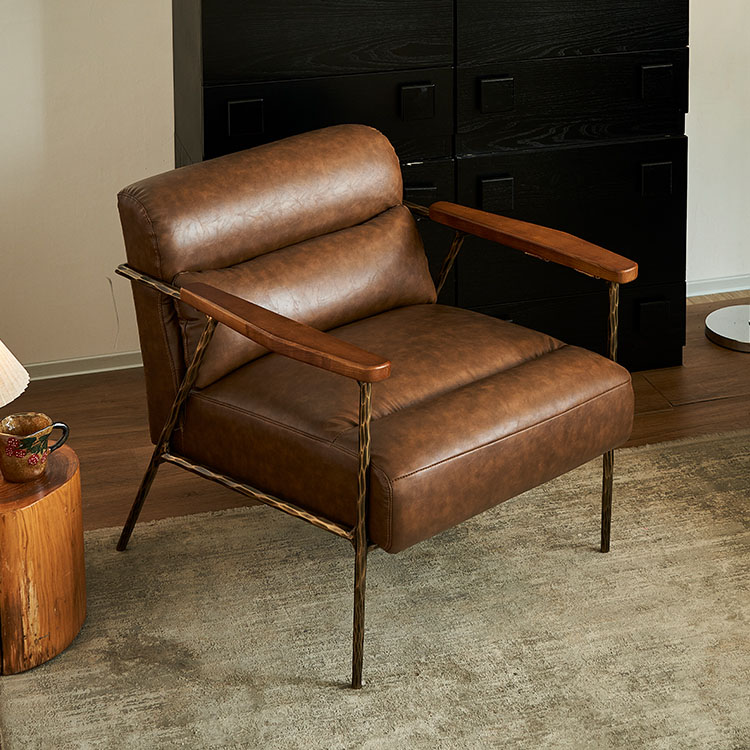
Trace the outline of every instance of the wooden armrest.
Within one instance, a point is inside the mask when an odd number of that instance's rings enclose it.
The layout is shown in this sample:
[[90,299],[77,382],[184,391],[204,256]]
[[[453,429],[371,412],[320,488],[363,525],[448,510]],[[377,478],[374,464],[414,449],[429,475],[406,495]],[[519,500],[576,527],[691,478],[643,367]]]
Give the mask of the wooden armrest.
[[619,283],[626,283],[636,279],[639,269],[635,262],[564,232],[466,207],[442,201],[431,204],[429,211],[430,219],[453,228],[524,252],[530,255],[566,266],[591,276]]
[[391,365],[390,361],[318,330],[290,319],[206,284],[194,283],[181,288],[180,295],[181,300],[266,348],[272,351],[302,362],[363,382],[376,382],[389,378]]

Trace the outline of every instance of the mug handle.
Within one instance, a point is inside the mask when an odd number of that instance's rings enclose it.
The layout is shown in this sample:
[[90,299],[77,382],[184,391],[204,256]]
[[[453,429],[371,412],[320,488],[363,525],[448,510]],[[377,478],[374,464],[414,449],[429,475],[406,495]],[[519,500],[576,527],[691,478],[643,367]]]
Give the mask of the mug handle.
[[69,434],[69,428],[67,424],[60,422],[56,422],[52,424],[52,429],[58,428],[62,430],[62,435],[55,444],[49,447],[50,454],[54,451],[59,448],[67,441]]

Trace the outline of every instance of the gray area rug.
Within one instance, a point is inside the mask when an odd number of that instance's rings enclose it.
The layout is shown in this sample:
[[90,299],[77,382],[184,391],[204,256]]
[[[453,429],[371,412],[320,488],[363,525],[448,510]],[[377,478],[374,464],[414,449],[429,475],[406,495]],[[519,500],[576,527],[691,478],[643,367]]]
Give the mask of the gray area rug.
[[750,749],[750,430],[617,452],[612,553],[597,553],[600,464],[598,460],[395,557],[377,550],[369,558],[364,690],[349,691],[352,561],[349,544],[267,508],[240,509],[139,525],[127,553],[115,553],[116,529],[87,534],[89,619],[70,649],[47,664],[23,674],[0,679],[0,724],[5,750],[25,748],[377,748]]

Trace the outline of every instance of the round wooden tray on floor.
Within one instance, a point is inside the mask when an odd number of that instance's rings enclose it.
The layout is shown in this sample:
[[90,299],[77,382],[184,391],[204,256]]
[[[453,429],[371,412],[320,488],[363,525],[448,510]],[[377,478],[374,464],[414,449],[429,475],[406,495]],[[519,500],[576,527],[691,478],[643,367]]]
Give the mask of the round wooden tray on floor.
[[0,478],[0,674],[5,675],[25,671],[50,659],[66,648],[79,632],[86,616],[85,576],[79,465],[77,456],[71,448],[64,446],[48,456],[49,463],[44,476],[27,483],[10,483]]

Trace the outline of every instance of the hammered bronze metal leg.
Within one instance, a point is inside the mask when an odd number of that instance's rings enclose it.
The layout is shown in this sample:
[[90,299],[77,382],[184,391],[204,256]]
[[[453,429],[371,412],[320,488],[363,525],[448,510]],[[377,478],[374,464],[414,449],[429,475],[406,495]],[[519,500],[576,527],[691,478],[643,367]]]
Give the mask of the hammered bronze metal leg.
[[186,399],[195,381],[207,347],[210,341],[216,326],[216,321],[209,317],[199,341],[194,355],[181,384],[167,420],[158,439],[148,466],[140,485],[136,496],[116,547],[119,552],[125,550],[146,498],[162,460],[162,456],[168,449],[168,445]]
[[443,262],[436,285],[436,292],[439,295],[447,279],[449,273],[467,235],[457,230],[450,248]]
[[612,502],[613,476],[613,467],[614,451],[610,450],[603,455],[603,473],[602,496],[601,535],[601,552],[605,553],[609,551],[610,547],[611,512]]
[[609,282],[609,307],[608,320],[607,343],[607,353],[609,358],[613,361],[617,361],[618,337],[619,309],[619,284],[615,282]]
[[372,384],[360,382],[358,492],[355,532],[353,541],[355,552],[354,604],[353,631],[352,688],[359,689],[362,684],[365,613],[365,592],[368,545],[367,536],[367,492],[368,486],[367,477],[370,459],[370,440],[371,398]]
[[[601,552],[606,553],[610,548],[611,510],[612,506],[613,474],[614,451],[610,450],[603,455],[602,505],[601,524]],[[609,282],[609,305],[607,351],[608,357],[614,362],[617,358],[617,344],[619,301],[619,283]]]

